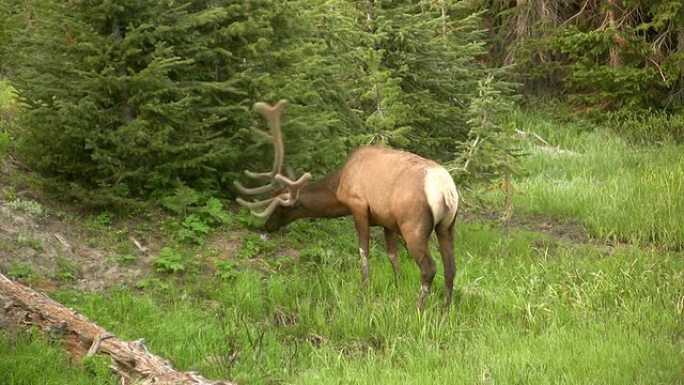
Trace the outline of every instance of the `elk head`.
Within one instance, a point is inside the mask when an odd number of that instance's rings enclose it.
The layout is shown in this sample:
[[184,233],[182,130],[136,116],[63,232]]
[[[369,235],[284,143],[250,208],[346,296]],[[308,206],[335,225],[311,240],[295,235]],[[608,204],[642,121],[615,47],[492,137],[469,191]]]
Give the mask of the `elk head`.
[[[287,104],[287,100],[281,100],[272,106],[265,103],[255,103],[254,107],[265,119],[269,128],[269,133],[255,128],[251,128],[257,135],[264,138],[272,143],[274,148],[274,160],[272,170],[265,172],[254,172],[245,170],[245,175],[253,179],[269,180],[267,184],[249,189],[236,180],[234,184],[240,193],[244,195],[260,195],[270,193],[271,197],[266,199],[247,201],[241,198],[237,198],[238,203],[249,208],[252,214],[260,218],[268,217],[266,224],[266,230],[273,231],[295,218],[290,219],[278,210],[283,207],[291,208],[295,206],[299,198],[301,188],[310,180],[311,174],[307,172],[295,181],[283,175],[282,171],[284,159],[284,146],[281,128],[281,117],[282,111]],[[256,210],[266,207],[262,211]]]

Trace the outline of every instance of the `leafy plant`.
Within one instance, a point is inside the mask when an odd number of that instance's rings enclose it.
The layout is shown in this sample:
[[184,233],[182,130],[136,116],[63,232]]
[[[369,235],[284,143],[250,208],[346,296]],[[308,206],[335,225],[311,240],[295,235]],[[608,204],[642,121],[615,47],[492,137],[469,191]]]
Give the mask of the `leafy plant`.
[[7,274],[10,278],[15,279],[20,279],[35,278],[37,275],[33,267],[27,264],[17,263],[11,263],[7,270]]
[[177,232],[178,239],[183,242],[188,241],[200,245],[202,245],[207,234],[211,231],[211,227],[197,214],[191,214],[185,218],[181,224],[181,228]]
[[85,224],[89,227],[96,229],[106,229],[110,228],[113,224],[114,218],[114,214],[108,211],[102,211],[96,215],[90,216],[85,220]]
[[176,249],[169,247],[165,247],[160,250],[159,255],[152,260],[152,264],[157,272],[169,274],[182,272],[186,270],[188,257]]
[[73,262],[60,255],[56,257],[58,270],[57,273],[57,278],[61,280],[72,281],[76,279],[79,274],[81,273],[81,269]]
[[16,239],[15,242],[18,247],[29,247],[37,251],[44,251],[45,247],[44,243],[40,240],[28,237],[22,234],[19,234]]
[[207,197],[196,190],[183,186],[176,189],[174,193],[161,199],[161,202],[164,207],[182,218],[181,220],[175,222],[177,226],[176,235],[179,241],[193,243],[198,245],[202,245],[207,235],[211,232],[214,227],[229,225],[233,222],[231,214],[223,209],[223,205],[220,200],[214,197]]
[[32,200],[16,199],[7,203],[7,206],[12,209],[18,210],[34,215],[42,215],[45,211],[42,205],[38,202]]
[[237,265],[234,260],[220,259],[215,261],[215,275],[223,280],[231,280],[237,277],[239,273],[237,269]]
[[237,253],[237,257],[243,259],[251,259],[261,255],[266,254],[274,250],[277,246],[275,242],[271,240],[263,239],[258,235],[252,234],[244,238],[242,246]]

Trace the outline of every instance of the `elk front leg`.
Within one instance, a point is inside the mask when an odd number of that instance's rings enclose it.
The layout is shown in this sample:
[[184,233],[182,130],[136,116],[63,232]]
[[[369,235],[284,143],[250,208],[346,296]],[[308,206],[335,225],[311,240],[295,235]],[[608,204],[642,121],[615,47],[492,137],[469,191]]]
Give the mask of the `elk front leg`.
[[387,249],[390,261],[393,269],[396,285],[399,274],[399,261],[397,251],[397,233],[387,228],[384,228],[384,232]]
[[367,210],[359,211],[352,213],[359,240],[359,250],[360,256],[362,277],[364,286],[367,286],[369,281],[369,264],[368,260],[370,228]]

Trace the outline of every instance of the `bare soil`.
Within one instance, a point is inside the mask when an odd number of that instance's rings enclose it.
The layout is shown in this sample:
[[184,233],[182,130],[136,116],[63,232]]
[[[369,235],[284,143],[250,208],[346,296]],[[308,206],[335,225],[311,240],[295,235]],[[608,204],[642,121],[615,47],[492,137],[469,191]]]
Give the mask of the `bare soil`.
[[582,224],[574,222],[562,221],[546,216],[535,214],[530,214],[514,213],[508,218],[504,218],[498,213],[470,209],[458,214],[462,220],[468,222],[482,221],[485,222],[494,222],[497,226],[507,230],[519,230],[542,233],[562,240],[574,243],[585,244],[590,243],[595,244],[596,240],[592,238]]
[[[17,205],[0,198],[0,273],[8,275],[44,292],[51,292],[61,287],[71,287],[88,290],[100,290],[117,285],[134,283],[149,274],[151,261],[168,241],[160,234],[158,223],[153,223],[149,218],[136,220],[131,219],[113,226],[95,226],[87,223],[84,215],[57,215],[61,211],[71,211],[69,207],[49,207],[50,203],[27,190],[20,194],[25,201],[42,201],[43,212],[38,214],[28,212]],[[498,213],[467,209],[459,214],[461,221],[472,222],[480,221],[493,222],[496,226],[514,231],[527,231],[543,233],[568,242],[584,244],[595,243],[581,224],[561,221],[540,215],[515,214],[503,220]],[[213,259],[232,259],[241,248],[245,236],[250,232],[246,230],[215,233],[208,237],[204,248]],[[4,191],[10,174],[19,172],[12,162],[5,161],[0,172],[0,191]],[[296,260],[298,256],[297,250],[288,250],[284,252]],[[132,231],[137,228],[147,228],[147,231]]]
[[[80,225],[49,214],[33,214],[14,207],[4,200],[0,200],[0,272],[31,281],[31,286],[37,289],[49,292],[66,285],[92,290],[99,290],[109,286],[126,282],[133,282],[145,273],[147,261],[157,247],[148,244],[141,249],[134,245],[136,241],[142,246],[146,240],[134,240],[132,236],[128,241],[132,246],[127,248],[134,262],[130,263],[117,262],[117,256],[122,244],[104,245],[98,241],[104,237],[85,229]],[[122,234],[121,239],[129,234]]]
[[[165,243],[157,234],[149,234],[143,239],[129,233],[125,225],[110,229],[111,234],[102,234],[102,229],[96,231],[89,229],[78,219],[67,220],[48,213],[31,214],[14,207],[6,201],[0,200],[0,272],[16,276],[38,290],[50,292],[60,287],[73,287],[89,290],[100,290],[120,284],[133,283],[142,278],[150,271],[150,261]],[[502,228],[538,232],[574,243],[592,243],[591,239],[581,224],[562,222],[538,215],[524,215],[516,214],[504,221],[496,214],[471,211],[461,214],[461,220],[469,222],[477,221],[494,222]],[[214,259],[229,259],[237,253],[247,231],[215,233],[207,240],[206,249],[215,250]],[[127,260],[123,260],[122,253],[127,256]],[[128,251],[121,253],[122,248]]]

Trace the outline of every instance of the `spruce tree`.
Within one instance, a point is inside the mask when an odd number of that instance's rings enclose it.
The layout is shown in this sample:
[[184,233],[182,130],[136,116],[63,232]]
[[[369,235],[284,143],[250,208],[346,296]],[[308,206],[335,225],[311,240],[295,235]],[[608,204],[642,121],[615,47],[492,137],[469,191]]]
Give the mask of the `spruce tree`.
[[23,134],[20,138],[21,151],[32,166],[46,175],[68,194],[93,203],[160,194],[179,185],[186,185],[206,191],[217,191],[226,184],[226,172],[234,171],[242,160],[238,129],[249,124],[250,85],[253,80],[247,75],[264,37],[272,34],[271,19],[273,2],[265,1],[244,3],[195,1],[186,3],[94,0],[78,2],[46,1],[34,4],[38,16],[35,24],[27,26],[18,43],[21,65],[15,82],[21,98],[27,108],[22,117]]

